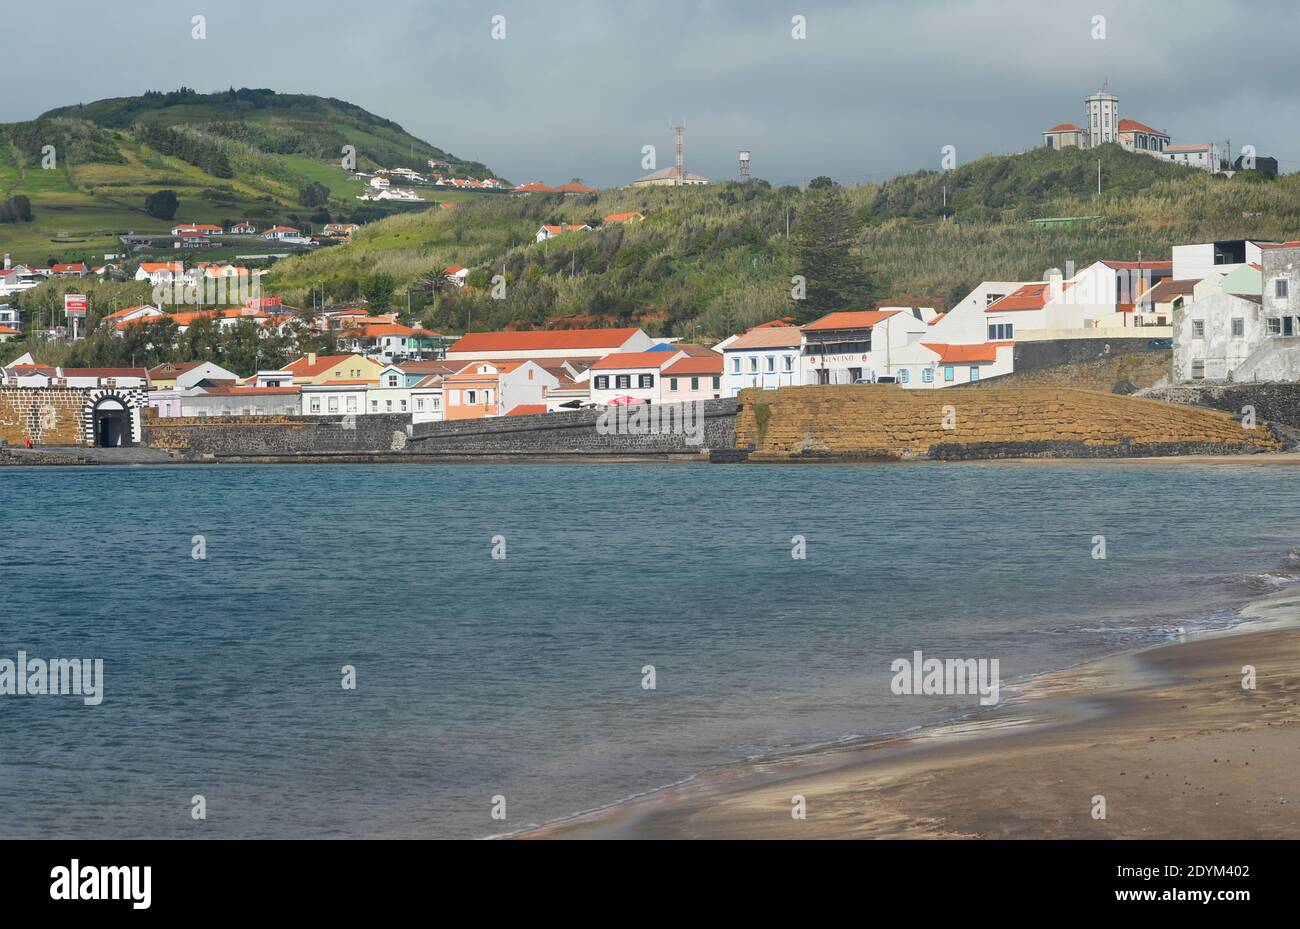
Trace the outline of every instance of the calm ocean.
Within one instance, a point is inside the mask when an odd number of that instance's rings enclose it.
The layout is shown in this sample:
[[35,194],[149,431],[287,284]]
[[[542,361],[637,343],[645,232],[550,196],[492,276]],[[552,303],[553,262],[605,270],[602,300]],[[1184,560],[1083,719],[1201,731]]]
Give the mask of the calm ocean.
[[[1300,538],[1300,499],[1288,467],[1015,464],[863,466],[529,465],[254,466],[0,469],[4,609],[0,611],[0,658],[103,658],[104,702],[90,707],[74,696],[0,696],[0,837],[476,837],[506,832],[619,800],[754,755],[905,728],[975,710],[979,698],[899,697],[889,693],[889,662],[921,648],[928,657],[999,658],[1003,684],[1103,654],[1231,622],[1239,606],[1290,579]],[[490,818],[494,794],[506,797],[506,821]],[[206,798],[207,821],[191,819],[193,796]],[[356,690],[341,687],[343,665],[356,667]],[[806,537],[806,560],[791,558],[793,536]],[[206,561],[191,558],[194,535],[205,537]],[[642,689],[643,666],[654,665],[656,689]],[[491,558],[494,536],[505,536],[505,560]],[[1105,536],[1106,560],[1092,558],[1096,535]]]

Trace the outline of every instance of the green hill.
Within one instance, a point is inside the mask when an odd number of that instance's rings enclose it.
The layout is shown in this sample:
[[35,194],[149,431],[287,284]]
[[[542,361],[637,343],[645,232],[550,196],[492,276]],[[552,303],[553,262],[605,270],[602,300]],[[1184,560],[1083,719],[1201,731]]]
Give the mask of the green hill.
[[[389,219],[367,226],[345,247],[280,262],[268,283],[291,302],[304,302],[313,284],[330,300],[353,299],[375,275],[390,275],[398,285],[397,305],[405,307],[407,292],[422,322],[439,329],[564,326],[635,322],[658,334],[716,338],[771,318],[804,313],[808,308],[790,299],[790,277],[800,272],[785,223],[797,234],[801,212],[812,192],[755,181],[694,187],[618,189],[580,197],[538,194],[498,198]],[[1215,177],[1110,146],[1090,152],[1071,150],[983,158],[944,174],[924,172],[845,191],[855,218],[855,253],[882,302],[947,307],[983,279],[1040,279],[1048,267],[1083,266],[1101,258],[1167,258],[1173,244],[1230,237],[1294,238],[1300,229],[1300,175],[1266,181],[1256,176]],[[542,222],[597,223],[608,213],[642,211],[645,221],[568,234],[539,245],[533,237]],[[454,263],[471,268],[470,287],[461,292],[431,288],[426,276]],[[493,299],[487,285],[499,273],[506,281],[505,299]],[[1032,219],[1093,217],[1044,227]],[[1097,194],[1097,160],[1101,160],[1103,193]]]
[[[32,222],[0,224],[0,244],[18,260],[45,262],[50,255],[70,261],[116,251],[116,235],[132,230],[141,233],[166,231],[177,223],[250,219],[260,225],[303,222],[327,213],[332,220],[371,219],[408,209],[396,204],[369,205],[355,199],[365,186],[342,168],[343,146],[355,146],[357,169],[406,166],[423,172],[429,159],[448,163],[449,174],[485,178],[493,175],[484,164],[456,157],[406,133],[398,124],[340,100],[247,88],[204,95],[182,87],[179,91],[110,99],[52,110],[32,121],[0,125],[0,202],[19,194],[31,200]],[[145,197],[160,189],[174,189],[181,203],[172,220],[154,218],[143,211]],[[328,189],[329,203],[308,207],[299,202],[299,190],[314,181]],[[474,195],[428,190],[421,194],[432,200],[453,200]],[[47,146],[53,146],[56,159],[53,170],[42,167]]]

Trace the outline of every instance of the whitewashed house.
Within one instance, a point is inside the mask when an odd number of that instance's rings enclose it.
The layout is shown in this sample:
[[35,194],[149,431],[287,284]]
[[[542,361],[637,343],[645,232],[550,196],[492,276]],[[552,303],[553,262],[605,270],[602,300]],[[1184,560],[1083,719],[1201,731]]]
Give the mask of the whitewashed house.
[[772,389],[801,384],[801,368],[800,364],[802,333],[797,326],[768,326],[753,329],[726,343],[722,349],[723,359],[723,397],[734,397],[743,389],[753,387]]

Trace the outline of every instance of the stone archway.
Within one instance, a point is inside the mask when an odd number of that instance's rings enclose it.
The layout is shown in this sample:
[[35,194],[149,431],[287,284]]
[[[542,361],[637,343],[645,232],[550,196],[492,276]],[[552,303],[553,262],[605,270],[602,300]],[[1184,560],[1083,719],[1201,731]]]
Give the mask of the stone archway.
[[93,443],[97,447],[118,447],[131,445],[133,436],[131,412],[129,405],[116,396],[106,396],[96,402],[91,412],[91,423]]

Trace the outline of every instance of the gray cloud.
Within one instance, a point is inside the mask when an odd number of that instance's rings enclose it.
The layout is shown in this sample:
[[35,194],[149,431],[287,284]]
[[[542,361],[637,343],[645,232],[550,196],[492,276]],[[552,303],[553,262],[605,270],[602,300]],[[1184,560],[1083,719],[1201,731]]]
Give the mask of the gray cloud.
[[[559,0],[351,3],[322,0],[301,4],[256,0],[140,0],[128,3],[61,2],[57,28],[46,29],[48,7],[1,0],[4,21],[27,23],[20,42],[9,39],[0,62],[0,121],[25,120],[56,106],[185,85],[206,91],[244,85],[338,97],[357,103],[458,156],[477,158],[513,180],[563,181],[577,176],[602,186],[623,183],[640,174],[641,146],[655,144],[661,166],[672,161],[672,123],[686,121],[688,167],[714,178],[735,176],[737,149],[751,149],[755,176],[794,184],[823,173],[851,184],[938,165],[940,147],[955,144],[961,160],[1034,147],[1047,125],[1081,119],[1082,97],[1108,79],[1123,114],[1169,131],[1177,142],[1230,140],[1282,158],[1284,171],[1300,169],[1300,105],[1292,94],[1294,45],[1300,34],[1300,7],[1288,2],[969,0],[965,2],[838,2],[831,0],[624,3]],[[499,12],[507,18],[507,40],[490,39],[490,18]],[[208,40],[190,39],[190,18],[207,16]],[[791,39],[791,16],[807,16],[808,39]],[[1091,39],[1093,15],[1107,16],[1107,39]]]

